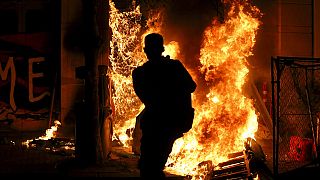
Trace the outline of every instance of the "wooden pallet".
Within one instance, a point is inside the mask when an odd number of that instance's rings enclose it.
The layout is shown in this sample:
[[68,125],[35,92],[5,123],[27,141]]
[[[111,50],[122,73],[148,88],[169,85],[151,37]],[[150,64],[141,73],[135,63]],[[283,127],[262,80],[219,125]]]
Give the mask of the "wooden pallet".
[[248,138],[246,142],[245,143],[245,150],[229,154],[228,157],[229,158],[227,161],[219,163],[210,174],[210,179],[213,180],[234,180],[238,179],[245,180],[249,180],[253,179],[256,174],[256,168],[254,168],[257,164],[265,161],[265,156],[262,150],[260,145],[256,143],[255,139]]
[[253,179],[253,175],[250,170],[250,166],[251,154],[249,151],[245,150],[239,152],[233,153],[229,155],[229,159],[226,161],[218,164],[217,170],[212,171],[211,175],[211,179],[214,180],[238,179],[249,179],[247,180]]

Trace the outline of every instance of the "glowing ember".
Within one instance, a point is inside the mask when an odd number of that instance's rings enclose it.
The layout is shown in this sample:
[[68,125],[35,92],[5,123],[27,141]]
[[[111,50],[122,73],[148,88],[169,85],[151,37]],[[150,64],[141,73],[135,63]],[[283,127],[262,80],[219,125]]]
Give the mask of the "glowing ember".
[[54,120],[54,126],[51,126],[51,128],[46,130],[46,134],[42,136],[35,139],[24,141],[26,142],[22,142],[22,144],[27,146],[28,147],[29,147],[29,143],[35,140],[48,140],[52,138],[55,138],[56,136],[56,132],[58,128],[61,124],[60,122],[56,120],[55,122]]
[[[206,164],[216,165],[220,162],[225,161],[229,153],[237,152],[244,149],[243,144],[246,137],[253,137],[258,127],[256,115],[252,100],[244,96],[243,88],[249,71],[246,58],[252,55],[252,49],[255,43],[255,38],[259,25],[260,11],[245,0],[225,0],[224,3],[228,3],[230,10],[225,18],[225,22],[221,24],[214,19],[211,25],[205,30],[199,59],[201,66],[198,72],[193,73],[198,76],[204,75],[209,92],[205,96],[206,100],[197,101],[197,95],[193,94],[193,104],[196,110],[193,128],[181,138],[176,141],[167,164],[166,170],[176,174],[189,175],[196,179],[204,179],[208,170]],[[129,141],[132,137],[131,131],[134,127],[137,114],[142,110],[143,106],[135,94],[132,85],[131,73],[134,68],[144,63],[145,59],[141,43],[145,35],[151,32],[161,33],[161,12],[153,15],[149,18],[147,30],[141,33],[142,29],[139,24],[141,16],[139,7],[133,7],[131,11],[121,12],[115,8],[114,3],[110,0],[110,19],[109,23],[112,31],[110,63],[111,65],[109,74],[112,79],[113,91],[113,99],[116,111],[114,115],[115,122],[113,139],[121,141],[124,146],[130,146]],[[174,58],[180,54],[177,42],[170,42],[165,48],[170,56]]]

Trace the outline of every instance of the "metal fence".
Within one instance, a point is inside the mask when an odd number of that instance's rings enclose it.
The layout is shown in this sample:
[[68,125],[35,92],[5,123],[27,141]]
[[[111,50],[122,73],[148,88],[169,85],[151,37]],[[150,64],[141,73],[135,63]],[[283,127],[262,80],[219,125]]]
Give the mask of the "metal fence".
[[286,57],[271,57],[271,64],[272,92],[272,101],[273,135],[273,168],[275,176],[293,170],[304,167],[305,166],[314,163],[317,158],[318,132],[320,103],[320,58]]

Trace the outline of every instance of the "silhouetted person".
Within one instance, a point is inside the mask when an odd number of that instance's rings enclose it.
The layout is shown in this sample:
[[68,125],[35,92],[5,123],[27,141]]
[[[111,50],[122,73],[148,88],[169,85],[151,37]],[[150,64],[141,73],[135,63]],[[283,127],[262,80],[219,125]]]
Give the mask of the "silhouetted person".
[[191,94],[196,88],[196,84],[188,72],[179,60],[173,60],[168,57],[161,56],[164,51],[163,38],[160,34],[153,33],[147,35],[144,42],[145,44],[144,51],[147,55],[148,61],[141,66],[136,68],[132,73],[133,79],[133,84],[135,92],[145,106],[144,110],[139,116],[141,123],[140,125],[142,132],[140,151],[140,159],[139,164],[141,177],[147,179],[164,179],[165,177],[163,170],[168,157],[171,152],[174,141],[191,128],[194,116],[194,110],[191,101]]

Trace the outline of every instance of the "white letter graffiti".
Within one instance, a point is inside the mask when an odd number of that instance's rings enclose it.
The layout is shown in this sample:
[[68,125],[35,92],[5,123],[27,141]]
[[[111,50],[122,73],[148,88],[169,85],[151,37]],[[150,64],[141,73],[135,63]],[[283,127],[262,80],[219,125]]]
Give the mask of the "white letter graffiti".
[[3,71],[2,66],[0,62],[0,71],[1,79],[3,80],[7,80],[7,77],[9,69],[11,69],[11,74],[10,79],[11,77],[10,95],[10,105],[14,112],[16,110],[16,106],[14,98],[14,90],[16,79],[16,73],[14,64],[13,59],[13,57],[9,57],[9,59],[6,65],[4,70]]
[[33,92],[33,78],[36,78],[43,77],[43,73],[33,73],[33,63],[35,62],[39,62],[37,63],[44,61],[44,58],[42,57],[38,58],[30,58],[29,61],[28,69],[29,77],[29,101],[32,102],[38,101],[45,97],[47,95],[51,96],[50,95],[50,92],[47,91],[43,93],[37,97],[34,97]]

